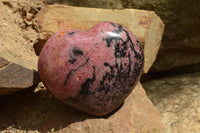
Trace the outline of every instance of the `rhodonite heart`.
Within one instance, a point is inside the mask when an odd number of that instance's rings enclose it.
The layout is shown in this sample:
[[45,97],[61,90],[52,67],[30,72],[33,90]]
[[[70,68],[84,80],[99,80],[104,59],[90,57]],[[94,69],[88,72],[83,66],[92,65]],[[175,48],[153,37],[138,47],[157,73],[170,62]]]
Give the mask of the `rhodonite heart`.
[[86,31],[70,30],[66,29],[58,32],[49,38],[42,50],[39,57],[38,68],[40,78],[46,87],[54,96],[68,104],[78,109],[94,115],[102,116],[107,114],[122,104],[126,97],[130,94],[137,82],[141,74],[144,62],[143,51],[139,42],[133,34],[125,28],[117,24],[109,22],[102,22]]

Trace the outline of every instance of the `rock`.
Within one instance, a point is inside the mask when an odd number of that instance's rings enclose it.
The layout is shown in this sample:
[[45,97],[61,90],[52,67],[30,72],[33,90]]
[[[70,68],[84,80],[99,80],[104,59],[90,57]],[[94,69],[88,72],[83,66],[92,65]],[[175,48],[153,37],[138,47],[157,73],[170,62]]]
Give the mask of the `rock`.
[[159,114],[147,96],[143,88],[139,82],[135,88],[125,101],[125,103],[113,113],[105,117],[96,117],[79,111],[69,106],[52,96],[44,89],[34,93],[31,91],[25,91],[16,94],[5,96],[0,96],[0,115],[1,117],[0,132],[15,132],[15,130],[19,130],[22,132],[40,132],[45,133],[49,132],[68,133],[128,133],[164,133]]
[[199,124],[200,118],[200,73],[198,72],[199,73],[195,73],[185,74],[167,77],[160,79],[156,79],[143,83],[143,85],[146,91],[148,96],[152,101],[155,106],[159,111],[161,116],[162,122],[165,125],[166,129],[166,133],[199,133],[200,131],[200,122]]
[[21,90],[28,88],[39,83],[39,78],[36,72],[36,71],[28,69],[24,67],[8,61],[1,57],[0,58],[0,95],[8,94]]
[[[38,58],[35,53],[33,49],[33,45],[35,41],[36,41],[38,37],[38,33],[36,31],[34,27],[36,26],[33,21],[34,20],[27,19],[27,12],[28,12],[34,15],[34,11],[32,10],[38,9],[37,5],[33,2],[29,2],[29,3],[24,0],[24,2],[21,1],[19,5],[14,1],[0,1],[0,14],[1,12],[0,19],[0,54],[1,62],[5,65],[0,68],[1,75],[0,76],[1,81],[0,87],[1,85],[0,94],[6,94],[18,91],[18,90],[22,90],[37,83],[34,80],[34,70],[37,71],[37,62]],[[9,78],[5,81],[4,77]],[[15,77],[19,75],[19,78]]]
[[191,1],[185,0],[180,1],[178,0],[164,0],[160,1],[146,0],[140,1],[142,0],[136,0],[132,1],[128,0],[123,0],[123,6],[125,7],[149,10],[155,11],[161,18],[165,24],[165,31],[163,37],[162,45],[156,60],[151,70],[152,71],[162,71],[177,67],[182,66],[192,65],[200,63],[200,29],[199,16],[200,12],[199,7],[200,9],[200,1],[196,0]]
[[96,1],[96,0],[95,1],[87,0],[82,1],[76,0],[66,0],[62,1],[58,0],[46,0],[47,4],[51,4],[58,3],[67,4],[73,6],[87,7],[104,8],[111,9],[109,8],[113,9],[112,8],[118,9],[122,9],[123,7],[121,0],[100,0]]
[[[67,120],[63,120],[63,116],[61,115],[53,116],[50,118],[48,118],[42,127],[43,129],[48,128],[50,123],[51,123],[52,126],[55,126],[57,122],[61,122],[62,121],[66,123],[70,123],[68,122],[72,120],[75,121],[80,120],[82,121],[74,122],[72,123],[65,127],[64,127],[57,132],[62,133],[67,133],[65,132],[74,133],[127,133],[159,133],[163,133],[164,128],[160,121],[160,117],[159,114],[151,102],[146,95],[146,94],[143,88],[139,82],[133,91],[128,97],[122,107],[112,114],[106,118],[96,118],[94,117],[90,119],[85,119],[85,114],[83,114],[79,112],[78,113],[74,111],[68,112],[70,114],[65,114],[66,117],[67,115]],[[78,116],[76,117],[73,116]]]
[[[85,30],[95,25],[100,22],[105,21],[109,21],[117,23],[127,28],[134,34],[135,34],[138,39],[142,44],[144,48],[144,52],[145,58],[144,68],[143,73],[147,73],[155,60],[160,46],[161,41],[164,28],[164,25],[161,20],[154,12],[148,11],[139,10],[131,9],[118,10],[100,9],[88,8],[78,7],[74,7],[62,5],[51,5],[42,9],[36,18],[42,33],[51,35],[59,30],[64,29],[74,29]],[[37,43],[35,47],[39,49],[45,44]],[[47,40],[49,36],[47,36],[46,39]],[[42,46],[36,46],[41,44]],[[44,40],[45,36],[43,39]]]
[[41,80],[49,91],[55,96],[70,105],[74,107],[94,115],[102,116],[107,114],[122,104],[124,100],[132,91],[134,86],[136,85],[140,78],[144,63],[144,56],[142,47],[136,37],[127,29],[115,23],[104,21],[85,31],[73,30],[70,29],[62,30],[50,37],[40,53],[38,64],[38,70]]

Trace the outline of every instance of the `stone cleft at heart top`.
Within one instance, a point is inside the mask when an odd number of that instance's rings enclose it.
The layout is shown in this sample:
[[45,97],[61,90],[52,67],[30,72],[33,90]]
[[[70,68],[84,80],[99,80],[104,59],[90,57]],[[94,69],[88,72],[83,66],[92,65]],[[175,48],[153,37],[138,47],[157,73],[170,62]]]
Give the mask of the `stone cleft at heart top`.
[[70,30],[66,29],[58,32],[49,38],[42,50],[39,57],[38,67],[39,75],[46,88],[56,97],[71,106],[88,113],[99,116],[103,116],[109,113],[121,105],[125,99],[132,91],[141,75],[144,62],[143,50],[139,42],[133,34],[125,28],[120,25],[110,22],[102,22],[86,31]]

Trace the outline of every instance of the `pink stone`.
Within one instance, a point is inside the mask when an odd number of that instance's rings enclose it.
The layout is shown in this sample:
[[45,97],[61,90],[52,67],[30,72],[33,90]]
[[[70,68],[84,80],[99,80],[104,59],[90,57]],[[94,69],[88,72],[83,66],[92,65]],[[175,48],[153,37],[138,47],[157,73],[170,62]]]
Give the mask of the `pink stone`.
[[39,57],[38,68],[39,74],[42,81],[48,90],[56,97],[62,100],[66,103],[76,108],[91,114],[102,116],[109,113],[122,104],[125,99],[131,92],[139,79],[142,71],[144,59],[143,55],[143,51],[139,42],[133,34],[125,28],[120,25],[109,22],[101,22],[87,31],[69,30],[69,29],[60,31],[49,38],[42,50]]

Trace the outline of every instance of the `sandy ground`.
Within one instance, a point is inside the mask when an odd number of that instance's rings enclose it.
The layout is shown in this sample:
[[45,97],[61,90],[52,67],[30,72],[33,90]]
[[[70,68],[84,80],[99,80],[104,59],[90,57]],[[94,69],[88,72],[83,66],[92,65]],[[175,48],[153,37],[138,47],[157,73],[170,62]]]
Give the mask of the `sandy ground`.
[[160,113],[162,121],[162,122],[166,127],[166,133],[199,133],[200,131],[200,71],[195,73],[182,74],[171,76],[165,77],[157,79],[153,79],[144,83],[143,82],[143,86],[146,90],[147,94],[153,103]]

